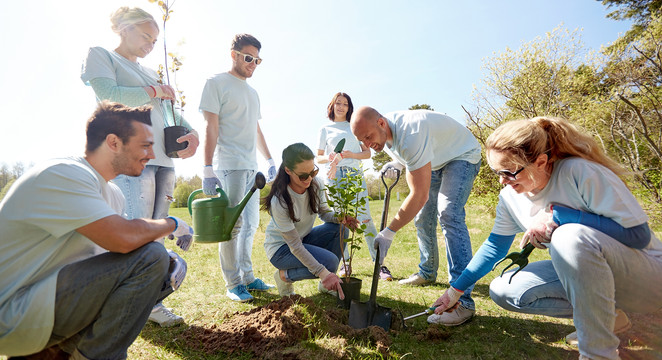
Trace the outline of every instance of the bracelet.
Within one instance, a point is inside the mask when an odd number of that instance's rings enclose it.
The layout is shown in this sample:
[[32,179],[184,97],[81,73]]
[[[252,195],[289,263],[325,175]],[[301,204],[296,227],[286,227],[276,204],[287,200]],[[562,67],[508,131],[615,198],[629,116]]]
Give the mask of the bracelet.
[[155,87],[150,85],[150,87],[154,92],[154,96],[152,97],[156,97],[157,92],[155,88],[153,88]]
[[168,215],[167,220],[168,218],[173,220],[175,223],[175,229],[172,231],[174,232],[176,231],[178,227],[178,223],[176,219],[174,217],[170,216],[169,217]]

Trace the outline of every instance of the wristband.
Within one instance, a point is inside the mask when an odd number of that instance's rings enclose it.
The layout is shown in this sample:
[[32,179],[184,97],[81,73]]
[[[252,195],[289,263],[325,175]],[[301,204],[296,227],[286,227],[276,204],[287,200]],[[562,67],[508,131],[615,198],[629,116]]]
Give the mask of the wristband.
[[174,218],[175,217],[169,216],[166,218],[172,219],[175,223],[175,229],[172,231],[174,232],[176,231],[178,227],[178,223],[176,219]]
[[152,90],[153,92],[154,90],[154,96],[152,97],[156,97],[157,92],[155,88],[153,88],[155,87],[150,85],[150,87]]

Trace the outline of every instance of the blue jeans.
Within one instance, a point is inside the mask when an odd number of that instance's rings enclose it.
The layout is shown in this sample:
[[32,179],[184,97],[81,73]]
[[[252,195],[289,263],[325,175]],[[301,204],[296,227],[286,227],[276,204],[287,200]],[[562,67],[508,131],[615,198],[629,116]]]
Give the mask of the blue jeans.
[[[376,250],[374,247],[374,238],[378,233],[370,213],[369,201],[366,183],[364,179],[362,186],[364,189],[359,195],[360,198],[366,198],[365,206],[360,209],[361,215],[359,215],[357,220],[361,223],[365,223],[366,225],[365,234],[374,234],[371,236],[365,235],[364,238],[365,238],[368,249],[373,261],[376,259]],[[343,177],[349,174],[357,174],[360,170],[349,167],[342,166],[336,168],[335,179],[331,180],[327,178],[325,179],[327,184],[334,183]],[[344,254],[345,259],[349,259],[349,247],[345,247]]]
[[[255,280],[251,258],[253,243],[253,239],[259,224],[259,191],[255,191],[241,213],[235,226],[238,231],[234,231],[232,239],[219,243],[219,256],[221,268],[227,289],[231,289],[241,284],[245,285],[249,284]],[[217,173],[221,182],[222,188],[228,197],[230,208],[238,205],[253,185],[257,171],[253,170],[223,170]]]
[[[324,223],[324,224],[314,227],[309,234],[305,236],[302,240],[303,245],[310,254],[329,271],[333,273],[337,271],[341,256],[341,245],[339,239],[341,225],[333,223]],[[305,279],[313,279],[317,277],[309,271],[297,257],[292,254],[287,243],[279,248],[270,260],[275,267],[280,270],[285,270],[285,276],[292,282]],[[345,227],[345,237],[349,233]],[[345,243],[342,243],[343,248]]]
[[619,338],[613,333],[616,315],[615,308],[640,313],[653,312],[662,308],[662,256],[655,256],[643,251],[630,248],[601,232],[579,224],[565,224],[554,231],[549,248],[551,260],[532,262],[512,278],[512,282],[508,284],[512,271],[494,279],[490,285],[490,296],[499,306],[511,311],[565,318],[572,317],[577,331],[580,354],[593,359],[618,359]]
[[151,219],[161,219],[167,217],[171,201],[167,197],[172,197],[175,185],[175,170],[171,167],[167,167],[147,165],[140,176],[136,177],[121,175],[112,180],[121,190],[126,199],[126,203],[125,212],[128,219],[146,218]]
[[[465,221],[465,211],[464,207],[470,194],[474,180],[480,168],[480,163],[472,164],[466,161],[459,160],[450,162],[442,168],[431,172],[431,181],[428,200],[415,218],[420,254],[419,275],[429,281],[436,281],[439,264],[439,255],[436,231],[438,220],[445,238],[450,283],[454,282],[461,274],[472,258],[472,252],[470,236]],[[470,294],[474,286],[470,286],[464,293],[459,300],[465,308],[475,309],[475,304]]]
[[57,344],[68,352],[76,350],[85,357],[93,359],[126,359],[127,350],[142,330],[154,305],[172,292],[168,279],[169,257],[163,246],[156,242],[151,242],[127,254],[107,252],[66,266],[58,273],[55,307],[55,321],[51,337],[47,347]]

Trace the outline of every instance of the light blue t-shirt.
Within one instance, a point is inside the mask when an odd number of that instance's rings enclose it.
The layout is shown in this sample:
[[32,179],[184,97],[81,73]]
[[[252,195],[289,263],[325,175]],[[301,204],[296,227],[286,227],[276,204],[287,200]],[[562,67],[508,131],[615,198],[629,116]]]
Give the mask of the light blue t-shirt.
[[110,207],[107,201],[121,202],[120,195],[82,157],[52,160],[32,168],[17,180],[0,204],[0,289],[0,353],[7,355],[25,355],[38,352],[44,348],[51,335],[54,322],[54,312],[57,276],[63,266],[99,254],[100,247],[74,230],[108,216],[116,214],[116,210]]
[[[344,121],[342,122],[331,122],[324,126],[320,129],[318,149],[321,150],[327,155],[333,152],[337,144],[343,139],[345,139],[343,150],[347,150],[356,153],[362,152],[360,142],[356,138],[351,131],[349,122]],[[350,167],[357,169],[361,166],[361,160],[357,159],[344,158],[336,165]],[[330,163],[326,163],[327,170]]]
[[219,115],[219,132],[213,162],[214,170],[258,170],[256,155],[257,133],[258,120],[261,118],[259,97],[256,91],[244,80],[238,78],[226,72],[213,76],[207,80],[202,93],[199,110]]
[[[138,88],[139,93],[144,93],[142,87],[158,85],[158,74],[153,70],[142,66],[138,63],[130,61],[114,51],[109,51],[100,47],[91,47],[88,56],[83,65],[81,79],[86,85],[90,85],[90,81],[94,79],[113,79],[118,86]],[[166,155],[164,141],[164,129],[167,120],[169,126],[173,126],[171,102],[155,98],[150,98],[145,93],[143,98],[130,96],[120,91],[107,100],[118,102],[129,106],[152,105],[151,117],[154,142],[153,150],[156,158],[149,160],[148,165],[174,167],[174,161]],[[177,125],[182,125],[191,130],[191,126],[184,120],[179,117]],[[141,103],[135,103],[141,99],[145,101]]]
[[408,171],[413,171],[418,169],[431,162],[431,170],[439,170],[450,161],[463,160],[473,164],[479,163],[481,156],[481,149],[480,145],[471,132],[464,126],[450,117],[439,113],[425,110],[407,110],[409,111],[392,112],[384,115],[391,130],[393,141],[392,146],[385,146],[384,150],[393,158],[406,165]]

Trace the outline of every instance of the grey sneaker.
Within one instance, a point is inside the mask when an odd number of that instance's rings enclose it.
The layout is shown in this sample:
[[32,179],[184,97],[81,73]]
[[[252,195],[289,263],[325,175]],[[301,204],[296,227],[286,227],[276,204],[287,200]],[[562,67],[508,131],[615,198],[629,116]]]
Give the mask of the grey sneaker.
[[170,327],[179,324],[184,323],[184,319],[168,310],[166,307],[160,304],[154,307],[150,313],[149,320],[157,323],[162,327]]
[[466,308],[460,303],[457,308],[450,312],[445,312],[441,315],[433,314],[427,318],[427,322],[433,324],[439,324],[447,326],[455,326],[460,325],[466,322],[472,318],[475,314],[475,310],[471,310]]
[[[614,328],[614,334],[619,334],[624,332],[628,330],[633,326],[626,314],[620,309],[616,309],[616,316]],[[575,331],[566,336],[565,340],[568,345],[574,346],[578,346],[578,339],[577,332]]]
[[278,291],[279,295],[282,297],[286,296],[295,295],[293,284],[289,282],[283,281],[280,276],[280,270],[277,270],[274,275],[274,277]]
[[412,274],[409,278],[400,280],[398,282],[399,284],[404,285],[421,286],[431,284],[433,283],[433,281],[429,281],[420,276],[418,273],[414,273],[416,274]]

